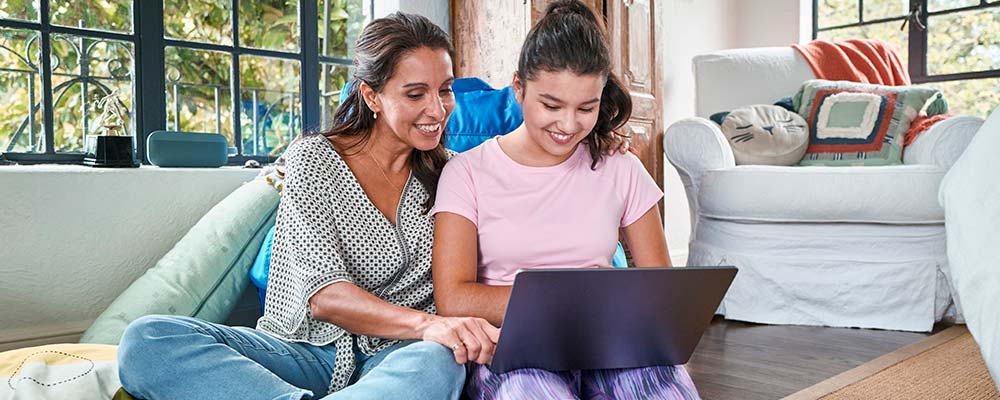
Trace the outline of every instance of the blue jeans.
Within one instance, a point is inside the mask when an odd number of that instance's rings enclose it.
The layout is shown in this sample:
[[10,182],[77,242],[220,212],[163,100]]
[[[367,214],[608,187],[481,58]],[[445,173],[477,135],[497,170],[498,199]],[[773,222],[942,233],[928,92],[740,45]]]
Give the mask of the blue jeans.
[[327,393],[334,364],[336,350],[333,345],[317,346],[306,343],[288,342],[252,328],[224,326],[187,317],[167,316],[148,316],[135,320],[125,331],[118,350],[119,374],[124,389],[137,398],[151,399],[315,399],[387,399],[391,398],[438,399],[458,399],[465,379],[465,366],[456,363],[451,350],[435,342],[415,341],[402,342],[373,356],[368,356],[357,351],[357,368],[349,386],[335,393]]

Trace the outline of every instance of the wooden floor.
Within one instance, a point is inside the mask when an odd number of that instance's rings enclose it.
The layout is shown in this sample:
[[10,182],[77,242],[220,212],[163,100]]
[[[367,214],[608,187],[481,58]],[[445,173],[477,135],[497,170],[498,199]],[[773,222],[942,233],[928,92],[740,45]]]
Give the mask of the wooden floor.
[[[904,332],[838,328],[760,325],[724,320],[717,317],[705,333],[687,367],[703,399],[708,400],[738,399],[742,400],[779,399],[911,343],[924,339],[931,334]],[[936,332],[944,327],[935,327]]]
[[[760,325],[724,320],[717,316],[702,338],[687,367],[703,399],[708,400],[775,400],[791,394],[931,335],[926,333],[816,327]],[[260,308],[255,292],[248,290],[226,323],[232,325],[253,326],[260,315]],[[936,333],[947,326],[935,326]]]

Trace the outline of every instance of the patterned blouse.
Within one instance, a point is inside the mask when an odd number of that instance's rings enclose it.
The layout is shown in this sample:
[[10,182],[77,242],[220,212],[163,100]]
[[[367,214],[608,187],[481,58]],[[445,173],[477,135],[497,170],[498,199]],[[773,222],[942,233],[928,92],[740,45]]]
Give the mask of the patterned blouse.
[[278,212],[264,316],[258,320],[257,329],[290,341],[324,345],[334,343],[337,349],[334,369],[330,385],[331,394],[345,387],[354,371],[356,362],[352,345],[355,341],[363,353],[373,355],[396,343],[396,340],[354,335],[338,326],[312,318],[308,299],[325,286],[338,282],[350,282],[390,303],[430,313],[436,313],[432,295],[431,248],[433,233],[433,219],[422,211],[428,195],[422,184],[411,175],[404,188],[397,212],[397,222],[395,226],[371,203],[351,170],[325,137],[318,135],[303,138],[293,143],[285,153],[285,180]]

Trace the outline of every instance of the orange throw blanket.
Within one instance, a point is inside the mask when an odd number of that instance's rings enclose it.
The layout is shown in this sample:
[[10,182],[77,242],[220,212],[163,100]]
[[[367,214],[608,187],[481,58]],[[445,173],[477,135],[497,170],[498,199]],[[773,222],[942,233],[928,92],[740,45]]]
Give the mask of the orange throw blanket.
[[791,46],[801,53],[819,79],[831,80],[835,81],[839,80],[890,86],[899,86],[910,85],[910,79],[906,67],[899,58],[898,50],[895,46],[879,40],[869,39],[849,39],[835,42],[816,40],[803,45],[795,44]]
[[[821,40],[815,40],[803,45],[795,44],[791,45],[804,57],[818,79],[838,80],[889,86],[903,86],[911,84],[907,69],[900,59],[896,46],[876,39],[848,39],[841,41],[833,42]],[[909,145],[921,134],[930,129],[933,124],[952,116],[950,113],[931,117],[922,116],[914,120],[906,134],[903,146]]]
[[952,114],[941,114],[930,117],[924,115],[920,115],[912,121],[910,126],[905,135],[904,142],[904,147],[909,145],[916,140],[919,135],[928,130],[936,123],[951,117],[954,115]]

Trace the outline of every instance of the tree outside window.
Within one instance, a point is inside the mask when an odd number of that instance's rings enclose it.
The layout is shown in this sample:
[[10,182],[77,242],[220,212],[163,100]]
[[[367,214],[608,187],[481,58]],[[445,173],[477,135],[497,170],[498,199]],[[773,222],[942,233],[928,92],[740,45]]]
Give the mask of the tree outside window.
[[[0,0],[0,96],[7,100],[0,110],[0,153],[13,160],[20,156],[35,162],[76,162],[82,158],[83,138],[99,129],[95,124],[101,111],[96,106],[99,99],[117,89],[125,102],[134,123],[128,129],[140,142],[155,128],[188,132],[217,133],[227,137],[234,164],[249,158],[267,160],[276,158],[302,130],[319,130],[333,114],[341,89],[351,76],[351,47],[371,15],[371,0]],[[158,103],[163,113],[139,113],[138,100]],[[159,18],[163,25],[135,23],[142,16]],[[301,18],[304,8],[317,18],[303,23]],[[52,127],[46,126],[45,108],[51,107]],[[315,100],[316,106],[302,107],[305,98]],[[138,40],[152,35],[164,38],[160,41]],[[140,78],[160,73],[162,80]]]
[[1000,0],[815,0],[815,38],[827,40],[854,38],[880,39],[897,46],[914,83],[939,89],[943,92],[950,106],[951,113],[985,117],[1000,104]]

